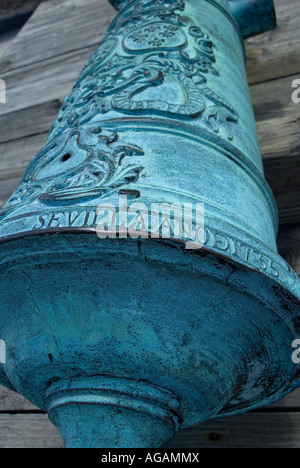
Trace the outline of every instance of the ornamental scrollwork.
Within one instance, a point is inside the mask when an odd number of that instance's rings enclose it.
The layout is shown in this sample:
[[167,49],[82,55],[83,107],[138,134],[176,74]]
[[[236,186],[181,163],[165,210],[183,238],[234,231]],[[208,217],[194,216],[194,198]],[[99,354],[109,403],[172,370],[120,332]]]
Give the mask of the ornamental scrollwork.
[[229,140],[233,139],[231,125],[239,120],[237,114],[230,104],[218,94],[212,90],[208,83],[209,77],[219,75],[214,51],[215,47],[209,35],[196,25],[193,20],[181,14],[186,8],[183,0],[150,0],[146,2],[131,3],[117,18],[109,30],[105,40],[94,54],[81,74],[70,97],[65,100],[52,130],[52,136],[67,126],[79,126],[104,114],[114,113],[142,115],[154,114],[169,118],[186,119],[202,119],[209,130],[216,132],[223,130]]
[[75,128],[62,134],[47,144],[29,166],[25,173],[19,189],[14,193],[1,214],[5,215],[10,210],[33,202],[38,200],[44,203],[72,205],[80,200],[87,201],[94,198],[103,198],[120,188],[138,180],[144,168],[141,164],[137,164],[134,157],[144,156],[143,150],[138,146],[121,142],[118,133],[104,130],[99,127],[81,129]]
[[122,186],[138,181],[144,167],[138,162],[144,153],[142,149],[131,143],[121,142],[118,133],[103,130],[105,119],[120,117],[120,114],[147,116],[156,115],[169,119],[200,119],[209,131],[222,132],[229,140],[233,138],[232,125],[237,123],[238,117],[232,106],[211,88],[209,81],[219,76],[215,52],[215,46],[209,34],[196,25],[193,20],[184,15],[185,5],[184,0],[145,0],[130,3],[115,20],[111,26],[104,41],[94,53],[81,74],[70,96],[65,99],[45,146],[28,168],[20,187],[10,199],[2,216],[17,205],[38,200],[44,203],[71,204],[79,200],[105,197]]

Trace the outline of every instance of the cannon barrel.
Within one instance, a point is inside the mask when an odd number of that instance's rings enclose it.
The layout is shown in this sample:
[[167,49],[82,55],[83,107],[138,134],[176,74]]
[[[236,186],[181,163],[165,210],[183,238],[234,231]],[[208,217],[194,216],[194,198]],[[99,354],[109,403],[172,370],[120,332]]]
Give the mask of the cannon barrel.
[[0,338],[6,346],[6,362],[0,365],[0,383],[18,392],[45,411],[60,430],[67,447],[159,447],[180,428],[191,426],[213,417],[236,414],[273,403],[299,386],[300,371],[292,360],[292,344],[300,332],[300,284],[297,276],[276,251],[278,219],[274,198],[264,176],[253,111],[247,81],[243,39],[276,26],[273,0],[110,0],[119,11],[99,48],[95,51],[79,77],[70,96],[66,98],[44,146],[28,167],[19,187],[0,213],[0,295],[1,303]]

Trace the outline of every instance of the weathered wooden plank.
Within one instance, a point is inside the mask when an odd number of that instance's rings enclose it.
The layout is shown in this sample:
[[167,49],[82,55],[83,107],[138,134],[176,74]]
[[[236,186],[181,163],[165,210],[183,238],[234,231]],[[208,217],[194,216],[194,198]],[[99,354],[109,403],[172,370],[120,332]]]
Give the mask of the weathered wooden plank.
[[274,30],[247,40],[246,45],[248,64],[248,78],[250,83],[256,83],[296,74],[300,72],[300,41],[299,28],[300,6],[299,0],[274,0],[277,14],[278,27]]
[[26,22],[40,2],[42,0],[0,0],[0,31],[3,32],[9,31],[13,28],[17,28],[22,26]]
[[21,177],[17,178],[11,179],[0,181],[0,210],[8,200],[13,193],[18,187],[20,183]]
[[[300,413],[286,413],[253,413],[206,422],[198,426],[180,431],[164,448],[190,449],[201,448],[300,448]],[[0,448],[62,448],[62,442],[59,432],[51,423],[46,415],[38,414],[22,414],[16,415],[0,414]]]
[[15,179],[21,177],[33,156],[43,145],[48,135],[43,133],[21,139],[15,142],[4,143],[0,145],[1,156],[0,165],[0,183],[2,186],[2,181],[6,181],[10,179]]
[[35,64],[24,68],[21,70],[16,70],[2,75],[1,77],[6,83],[6,93],[7,103],[0,106],[0,115],[9,113],[51,101],[63,98],[69,94],[81,70],[85,65],[90,55],[94,48],[93,47],[85,49],[68,54],[50,59],[38,65]]
[[256,118],[260,144],[262,153],[264,158],[281,158],[294,157],[300,154],[300,105],[292,102],[292,84],[297,75],[287,77],[251,86],[250,90]]
[[58,99],[22,109],[18,111],[0,115],[0,127],[1,131],[0,136],[0,144],[10,142],[15,142],[16,145],[21,144],[16,140],[42,133],[47,133],[50,129],[52,124],[56,117],[61,105],[61,101]]
[[0,38],[0,58],[12,43],[14,39],[18,33],[19,32],[19,28],[8,31],[7,33],[1,33]]
[[281,117],[263,121],[257,121],[257,125],[261,150],[263,159],[269,158],[275,160],[283,159],[283,163],[290,157],[299,157],[300,153],[300,118],[292,115],[292,113],[286,117],[281,118]]
[[0,65],[0,74],[28,65],[40,62],[81,49],[85,49],[91,46],[95,48],[101,41],[112,19],[116,16],[116,12],[107,0],[62,0],[53,0],[41,4],[20,33],[8,53],[4,55]]
[[[300,224],[291,224],[293,225],[282,226],[279,232],[278,241],[277,240],[279,252],[292,267],[297,273],[300,277]],[[299,392],[299,406],[300,404],[300,390]]]
[[277,411],[282,410],[289,411],[293,410],[296,411],[300,411],[300,388],[299,388],[293,392],[289,395],[287,396],[283,399],[269,407],[270,410],[273,409]]
[[33,11],[38,5],[42,0],[0,0],[0,21],[18,15],[26,13],[29,11]]
[[39,409],[27,400],[20,395],[7,389],[4,387],[0,386],[0,412],[7,412],[7,413],[11,412],[30,411],[35,411]]
[[300,413],[253,413],[227,418],[209,421],[202,424],[196,427],[183,430],[176,435],[173,440],[167,444],[167,448],[300,448]]
[[[90,7],[91,3],[103,13],[103,7],[99,0],[87,1],[72,0],[64,1],[54,0],[46,3],[50,14],[42,15],[33,28],[28,24],[22,32],[24,40],[19,36],[9,64],[6,58],[7,80],[12,91],[8,105],[0,108],[0,127],[2,131],[0,137],[0,205],[19,184],[19,178],[30,160],[41,147],[55,115],[61,98],[68,94],[79,72],[104,30],[96,32],[98,39],[94,37],[96,24],[100,19]],[[266,172],[280,205],[281,218],[287,221],[299,220],[299,173],[300,137],[299,106],[292,105],[290,97],[292,80],[299,73],[300,55],[297,11],[299,0],[276,0],[280,17],[278,30],[248,41],[247,47],[249,62],[249,80],[253,83],[271,80],[251,87]],[[198,428],[185,430],[172,441],[170,447],[187,448],[200,447],[247,447],[299,447],[299,434],[300,422],[298,413],[260,413],[240,416],[206,423]],[[61,447],[61,440],[58,432],[44,415],[14,415],[0,414],[0,445],[16,447]],[[299,227],[287,227],[281,230],[279,241],[280,251],[300,274]],[[12,392],[0,388],[0,411],[30,411],[35,408],[28,402]],[[300,408],[300,389],[275,405],[276,409]],[[75,21],[77,5],[90,20],[89,29]],[[73,18],[74,30],[69,28],[63,9]],[[56,3],[57,28],[50,11]],[[112,9],[104,21],[108,23],[115,14]],[[276,81],[275,77],[287,77]]]
[[[101,3],[97,0],[67,0],[61,1],[53,0],[41,4],[29,21],[0,65],[0,73],[52,58],[58,55],[72,52],[79,49],[99,44],[109,25],[116,14],[113,8],[105,1]],[[299,0],[291,0],[287,3],[282,0],[275,0],[278,20],[278,29],[247,40],[248,73],[249,81],[253,83],[269,80],[298,73],[300,69],[300,37],[298,33],[300,8]],[[24,49],[28,52],[24,55]]]
[[280,224],[286,224],[300,221],[300,156],[295,157],[274,159],[269,158],[263,161],[264,163],[265,174],[275,196],[276,202],[278,207],[279,213]]
[[51,423],[46,415],[38,414],[28,414],[16,415],[0,414],[0,448],[63,448],[62,440],[58,430]]
[[294,104],[291,99],[292,89],[291,85],[296,76],[292,76],[251,86],[252,99],[256,116],[259,139],[264,164],[265,174],[275,195],[276,200],[279,210],[281,224],[300,221],[300,105]]

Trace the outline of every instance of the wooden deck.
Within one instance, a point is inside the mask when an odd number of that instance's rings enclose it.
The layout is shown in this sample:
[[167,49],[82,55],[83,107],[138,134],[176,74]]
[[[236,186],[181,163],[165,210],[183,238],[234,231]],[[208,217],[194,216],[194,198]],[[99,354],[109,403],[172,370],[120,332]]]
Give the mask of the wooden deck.
[[[7,105],[0,104],[0,207],[4,204],[18,184],[27,165],[43,144],[64,97],[69,94],[78,75],[91,53],[99,43],[116,12],[105,0],[51,0],[41,4],[0,60],[0,78],[5,80],[7,85]],[[293,79],[300,78],[300,0],[275,0],[278,19],[278,29],[256,37],[247,41],[248,73],[266,175],[275,194],[279,208],[281,226],[278,242],[280,252],[300,275],[300,105],[293,104],[291,99]],[[207,422],[195,428],[181,431],[168,446],[179,448],[245,448],[268,447],[300,448],[300,389],[274,406],[258,412],[225,419]],[[0,448],[60,448],[62,444],[59,434],[47,417],[20,396],[0,387]]]

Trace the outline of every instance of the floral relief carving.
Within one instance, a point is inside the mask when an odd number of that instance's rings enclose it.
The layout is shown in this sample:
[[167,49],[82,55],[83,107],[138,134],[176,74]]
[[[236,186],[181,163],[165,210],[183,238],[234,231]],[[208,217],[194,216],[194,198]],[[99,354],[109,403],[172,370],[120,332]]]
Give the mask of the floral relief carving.
[[170,118],[186,118],[201,119],[210,130],[216,133],[223,131],[229,140],[233,140],[232,124],[238,123],[238,116],[232,106],[209,87],[209,76],[219,76],[214,50],[215,46],[211,38],[189,18],[181,14],[185,9],[185,2],[180,0],[150,0],[146,2],[131,3],[117,18],[109,30],[106,39],[92,56],[89,63],[80,76],[70,97],[65,101],[59,116],[53,128],[53,134],[68,125],[80,125],[89,120],[111,112],[116,112],[126,114],[139,113],[144,115],[155,114]]
[[70,96],[65,99],[51,131],[47,143],[28,168],[19,189],[10,199],[3,214],[15,207],[38,199],[44,203],[72,203],[79,199],[99,198],[108,196],[112,191],[138,180],[144,168],[139,162],[144,153],[142,149],[131,143],[123,142],[118,134],[99,127],[101,116],[111,113],[113,117],[120,114],[135,115],[157,115],[170,119],[201,119],[210,131],[223,133],[229,140],[233,139],[232,125],[238,123],[238,116],[230,104],[209,87],[210,76],[219,77],[215,54],[215,46],[209,35],[184,14],[185,2],[181,0],[150,0],[130,3],[112,24],[105,40],[95,52],[81,74]]
[[6,205],[4,214],[14,208],[37,200],[47,203],[65,203],[69,204],[76,203],[81,199],[103,198],[114,191],[137,180],[145,167],[134,162],[134,157],[145,155],[143,150],[138,146],[121,142],[118,134],[98,127],[81,130],[77,128],[70,131],[65,132],[57,138],[46,145],[29,166],[18,189]]

